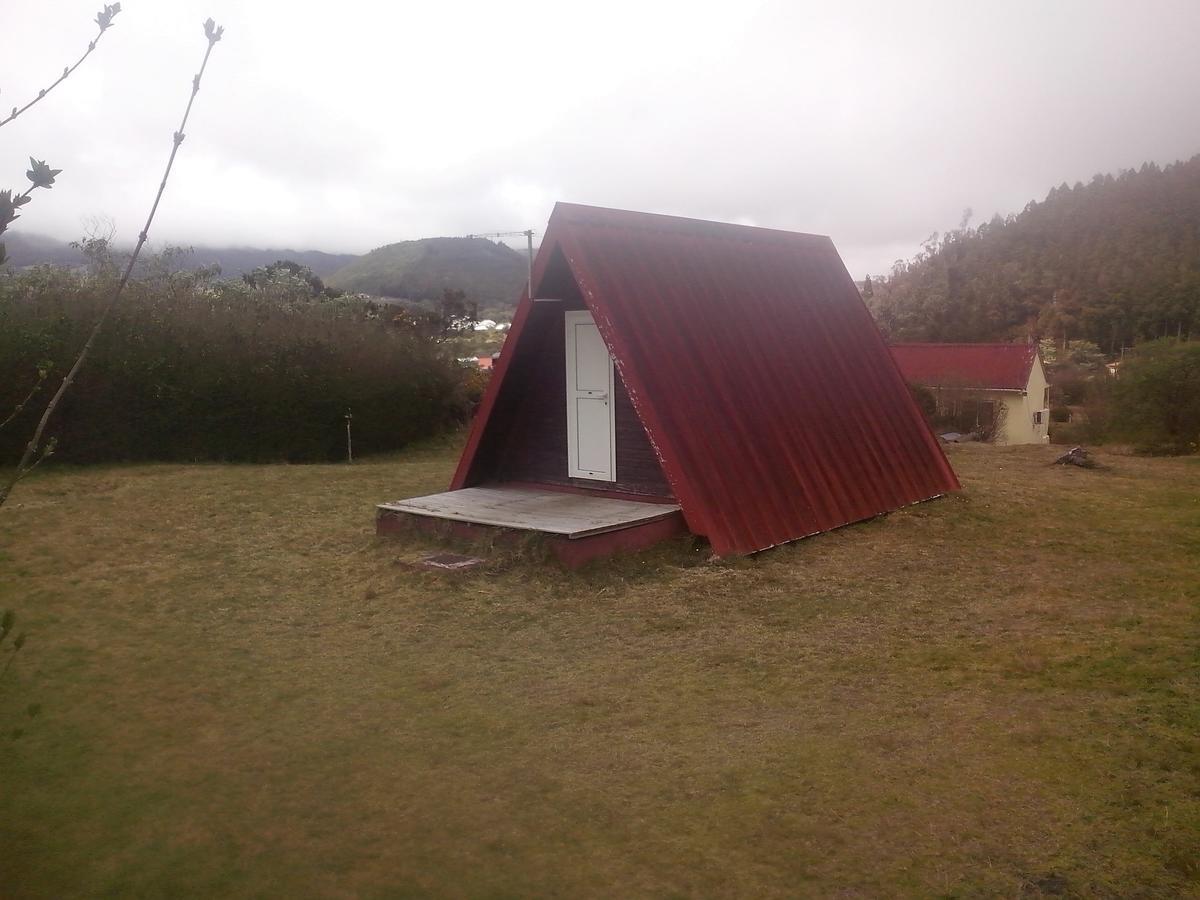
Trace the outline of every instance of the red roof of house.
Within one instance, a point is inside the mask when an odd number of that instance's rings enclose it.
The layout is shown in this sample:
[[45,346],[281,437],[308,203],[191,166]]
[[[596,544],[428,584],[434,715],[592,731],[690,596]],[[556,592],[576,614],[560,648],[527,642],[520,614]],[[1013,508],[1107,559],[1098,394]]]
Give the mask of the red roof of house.
[[1032,365],[1037,356],[1037,345],[1022,343],[952,344],[930,343],[901,343],[891,345],[892,353],[906,381],[927,386],[949,387],[954,386],[1001,390],[1025,390],[1028,384]]
[[[610,351],[692,532],[707,536],[716,554],[748,553],[863,519],[957,489],[958,481],[907,389],[892,358],[831,241],[825,237],[560,203],[554,209],[533,270],[534,297],[551,267],[569,269]],[[522,353],[521,333],[533,303],[522,299],[451,487],[457,489],[479,482],[474,460],[511,361]]]

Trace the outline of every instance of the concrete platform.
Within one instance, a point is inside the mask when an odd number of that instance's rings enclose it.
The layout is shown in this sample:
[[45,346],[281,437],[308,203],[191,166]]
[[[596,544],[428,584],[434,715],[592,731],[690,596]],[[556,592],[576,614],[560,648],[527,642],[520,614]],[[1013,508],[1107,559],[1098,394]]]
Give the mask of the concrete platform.
[[595,497],[582,494],[523,487],[492,486],[469,488],[378,504],[378,511],[434,518],[454,522],[539,532],[574,540],[636,527],[672,518],[678,519],[680,508],[677,504],[653,503]]

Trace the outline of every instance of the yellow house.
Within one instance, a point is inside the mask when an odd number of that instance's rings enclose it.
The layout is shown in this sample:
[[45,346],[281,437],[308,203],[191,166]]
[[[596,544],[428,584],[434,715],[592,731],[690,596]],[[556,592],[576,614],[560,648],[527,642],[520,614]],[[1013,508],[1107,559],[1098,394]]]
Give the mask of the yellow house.
[[939,414],[967,420],[967,429],[974,427],[984,432],[995,431],[991,438],[998,444],[1048,443],[1049,386],[1036,344],[993,343],[982,344],[904,343],[892,345],[892,353],[906,382],[929,388],[936,398]]

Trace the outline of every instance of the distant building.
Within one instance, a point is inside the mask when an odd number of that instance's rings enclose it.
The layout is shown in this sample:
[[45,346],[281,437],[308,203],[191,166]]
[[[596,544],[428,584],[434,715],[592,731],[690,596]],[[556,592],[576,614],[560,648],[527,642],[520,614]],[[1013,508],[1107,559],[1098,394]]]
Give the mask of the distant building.
[[906,343],[892,345],[892,353],[906,381],[933,391],[939,417],[957,420],[958,430],[987,430],[989,425],[995,424],[994,442],[1000,444],[1048,443],[1049,386],[1036,344],[1006,343],[972,344]]
[[465,366],[482,370],[491,370],[501,355],[497,352],[489,355],[482,355],[458,358],[458,362]]

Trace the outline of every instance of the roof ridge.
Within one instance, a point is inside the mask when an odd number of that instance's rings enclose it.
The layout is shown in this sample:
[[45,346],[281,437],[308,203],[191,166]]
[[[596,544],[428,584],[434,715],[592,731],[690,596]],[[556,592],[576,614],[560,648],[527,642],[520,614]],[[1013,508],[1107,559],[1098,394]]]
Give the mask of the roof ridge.
[[774,238],[781,241],[831,241],[830,235],[730,222],[709,220],[666,213],[656,213],[559,201],[552,212],[551,221],[560,217],[567,225],[605,225],[668,231],[693,230],[712,235],[719,234],[725,238],[739,233],[744,240]]

